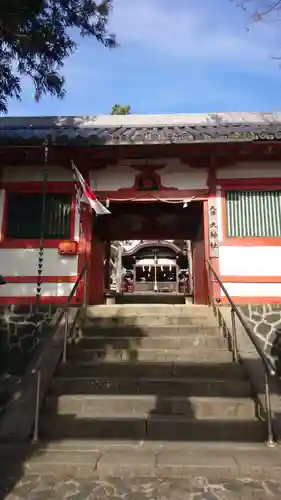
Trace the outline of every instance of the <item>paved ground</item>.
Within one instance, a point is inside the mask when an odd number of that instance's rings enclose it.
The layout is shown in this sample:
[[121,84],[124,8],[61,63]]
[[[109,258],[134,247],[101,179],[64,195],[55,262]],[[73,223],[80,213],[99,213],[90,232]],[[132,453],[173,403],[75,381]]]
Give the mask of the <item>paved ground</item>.
[[204,477],[197,477],[181,480],[149,479],[115,479],[104,481],[65,478],[59,482],[54,475],[25,475],[13,488],[10,492],[3,493],[4,484],[0,482],[1,491],[0,498],[7,500],[103,500],[109,499],[114,500],[120,499],[125,500],[231,500],[254,500],[281,499],[281,478],[279,483],[274,481],[258,481],[250,479],[209,480]]

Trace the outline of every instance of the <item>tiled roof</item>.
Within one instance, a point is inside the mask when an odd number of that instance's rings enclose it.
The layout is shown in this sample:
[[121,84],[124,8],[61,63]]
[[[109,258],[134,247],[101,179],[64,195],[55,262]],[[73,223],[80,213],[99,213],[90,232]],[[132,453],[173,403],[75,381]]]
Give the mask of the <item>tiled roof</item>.
[[124,256],[129,256],[133,255],[139,251],[139,250],[156,247],[163,248],[168,248],[172,250],[176,253],[180,253],[181,252],[180,248],[173,243],[166,240],[145,240],[142,242],[138,242],[135,246],[131,248],[126,250],[124,248],[123,253]]
[[66,144],[73,143],[89,145],[119,145],[158,144],[204,142],[227,142],[267,140],[281,140],[281,113],[211,113],[203,115],[141,115],[113,116],[109,115],[99,116],[63,117],[30,117],[16,118],[10,117],[0,118],[0,144],[30,142],[42,142],[47,140],[59,144]]

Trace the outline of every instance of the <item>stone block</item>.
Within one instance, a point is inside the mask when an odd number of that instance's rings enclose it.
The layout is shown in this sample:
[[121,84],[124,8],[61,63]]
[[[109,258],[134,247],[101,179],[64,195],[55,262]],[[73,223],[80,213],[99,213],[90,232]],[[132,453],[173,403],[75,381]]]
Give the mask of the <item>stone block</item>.
[[154,451],[147,451],[140,448],[138,449],[128,449],[122,450],[120,449],[103,452],[98,462],[97,469],[99,477],[112,477],[116,476],[121,477],[138,476],[136,477],[155,476],[155,467],[156,459]]
[[239,475],[261,475],[269,477],[275,477],[280,478],[281,472],[281,468],[280,451],[278,448],[274,449],[267,449],[265,445],[263,449],[252,450],[249,452],[241,450],[234,450],[234,458],[239,468]]
[[77,450],[69,451],[61,450],[48,450],[46,453],[44,450],[40,450],[24,463],[25,473],[50,474],[58,474],[63,475],[64,473],[68,476],[88,477],[94,475],[97,468],[98,461],[100,457],[100,452],[96,451],[81,451],[77,452]]
[[209,449],[204,452],[203,447],[202,449],[180,450],[169,450],[169,444],[166,450],[158,452],[156,459],[156,472],[157,476],[178,476],[180,477],[196,475],[208,476],[210,473],[214,474],[214,471],[220,477],[230,474],[233,475],[238,474],[239,468],[233,456],[229,451]]

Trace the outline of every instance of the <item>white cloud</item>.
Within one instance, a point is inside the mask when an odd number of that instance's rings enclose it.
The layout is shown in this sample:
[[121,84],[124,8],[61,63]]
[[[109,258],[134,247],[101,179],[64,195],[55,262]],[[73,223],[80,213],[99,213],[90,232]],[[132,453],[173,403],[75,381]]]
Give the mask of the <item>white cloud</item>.
[[155,58],[186,62],[193,61],[210,63],[221,61],[224,66],[233,67],[245,67],[249,70],[262,71],[274,69],[276,64],[271,57],[273,49],[279,50],[275,45],[276,37],[276,27],[265,24],[253,25],[249,33],[245,30],[245,26],[247,19],[245,14],[227,0],[206,0],[199,3],[199,0],[187,0],[183,3],[179,0],[169,0],[170,4],[163,0],[117,0],[111,23],[122,46],[127,47],[131,44],[141,47]]

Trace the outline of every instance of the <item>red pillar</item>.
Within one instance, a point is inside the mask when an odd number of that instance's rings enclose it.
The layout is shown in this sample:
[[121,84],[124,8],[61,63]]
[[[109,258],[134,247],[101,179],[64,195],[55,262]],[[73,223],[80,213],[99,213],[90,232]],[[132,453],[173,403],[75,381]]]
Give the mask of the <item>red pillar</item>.
[[89,304],[103,304],[105,300],[104,266],[105,252],[105,246],[104,242],[99,239],[97,235],[93,235],[92,240],[90,262],[90,270],[88,278],[89,296]]
[[205,202],[203,211],[202,216],[201,224],[200,228],[196,237],[192,242],[193,275],[193,282],[194,304],[208,304],[208,284],[206,266],[205,262],[206,256],[206,230],[205,232],[206,224],[206,217],[207,213],[205,208],[207,203]]

